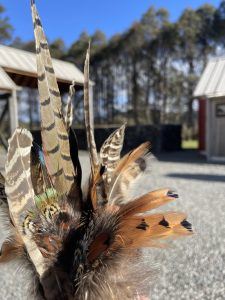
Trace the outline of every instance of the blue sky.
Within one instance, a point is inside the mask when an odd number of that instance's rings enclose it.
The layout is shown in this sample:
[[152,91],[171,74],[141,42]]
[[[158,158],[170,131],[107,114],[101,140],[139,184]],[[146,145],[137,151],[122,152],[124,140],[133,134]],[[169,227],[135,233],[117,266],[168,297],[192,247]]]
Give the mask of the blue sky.
[[[170,12],[171,20],[176,20],[184,9],[188,7],[196,8],[203,4],[208,3],[212,4],[217,7],[221,1],[219,0],[210,0],[206,1],[198,0],[114,0],[88,0],[84,1],[80,0],[46,0],[48,1],[35,0],[47,35],[51,41],[58,37],[62,37],[68,46],[78,37],[81,32],[85,30],[92,34],[96,29],[100,29],[106,33],[107,37],[109,37],[116,33],[119,33],[127,29],[135,20],[139,20],[143,13],[152,5],[157,8],[164,7]],[[33,28],[31,22],[31,18],[29,0],[0,0],[0,3],[6,7],[6,15],[9,16],[11,24],[15,27],[14,36],[18,36],[25,40],[33,39]]]

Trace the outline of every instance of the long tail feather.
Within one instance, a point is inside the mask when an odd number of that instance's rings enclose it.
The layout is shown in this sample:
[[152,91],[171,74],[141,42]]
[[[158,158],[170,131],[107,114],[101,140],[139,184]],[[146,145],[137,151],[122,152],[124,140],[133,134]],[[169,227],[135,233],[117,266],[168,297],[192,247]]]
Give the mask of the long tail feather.
[[46,163],[49,173],[53,178],[54,183],[56,190],[60,193],[67,193],[69,192],[74,179],[75,172],[71,160],[70,156],[69,139],[63,116],[61,99],[52,63],[46,38],[42,28],[41,22],[35,6],[34,1],[32,1],[32,12],[36,44],[37,58],[38,80],[38,85],[40,96],[41,115],[42,125],[42,139]]
[[99,168],[99,163],[96,146],[95,140],[94,136],[93,121],[91,118],[90,110],[89,89],[89,74],[90,54],[90,44],[89,47],[87,51],[85,63],[84,68],[84,104],[85,122],[88,146],[91,165],[92,173],[93,178]]

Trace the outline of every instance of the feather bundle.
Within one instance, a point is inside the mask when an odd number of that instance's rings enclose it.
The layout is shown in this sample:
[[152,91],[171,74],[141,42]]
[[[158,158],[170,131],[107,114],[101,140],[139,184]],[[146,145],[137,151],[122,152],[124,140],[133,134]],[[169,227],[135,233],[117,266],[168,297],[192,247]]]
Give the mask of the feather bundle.
[[169,189],[160,189],[132,199],[127,197],[127,191],[136,178],[145,171],[150,148],[149,143],[145,143],[121,158],[120,156],[124,139],[125,125],[112,133],[102,146],[99,159],[97,153],[92,122],[90,114],[89,87],[89,70],[90,46],[87,52],[84,70],[84,111],[91,170],[87,192],[81,190],[81,168],[78,155],[78,148],[75,135],[71,128],[72,120],[72,98],[74,91],[72,85],[65,115],[63,114],[61,100],[46,40],[34,1],[31,1],[37,56],[38,84],[42,125],[42,146],[35,144],[29,131],[22,129],[17,129],[10,140],[5,171],[5,179],[0,176],[0,199],[9,220],[10,232],[9,238],[2,244],[0,263],[6,262],[16,257],[28,260],[35,279],[34,298],[50,300],[69,299],[85,300],[108,299],[139,299],[140,295],[147,293],[148,285],[142,285],[149,277],[149,270],[141,267],[145,260],[140,250],[144,247],[163,247],[162,240],[171,237],[192,235],[191,225],[186,219],[186,215],[178,212],[151,213],[152,210],[170,202],[177,198],[177,194]]

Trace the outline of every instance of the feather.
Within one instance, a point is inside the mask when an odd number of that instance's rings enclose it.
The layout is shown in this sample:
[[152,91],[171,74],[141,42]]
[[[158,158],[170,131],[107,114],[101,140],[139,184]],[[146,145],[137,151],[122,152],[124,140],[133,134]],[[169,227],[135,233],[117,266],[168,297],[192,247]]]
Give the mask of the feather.
[[172,201],[178,197],[178,195],[174,192],[173,192],[168,189],[158,189],[160,190],[152,191],[126,204],[121,206],[119,213],[124,218],[125,218],[129,216],[138,214],[146,212],[159,207],[159,206],[164,205]]
[[34,190],[35,195],[43,194],[47,189],[53,188],[53,183],[52,185],[51,179],[48,173],[47,168],[45,163],[43,151],[41,149],[37,144],[33,142],[33,146],[31,149],[31,177],[32,183]]
[[129,218],[122,220],[121,227],[118,231],[118,235],[122,238],[124,247],[128,249],[133,248],[147,247],[151,247],[153,242],[156,247],[155,239],[164,239],[172,237],[182,236],[187,235],[191,235],[192,231],[190,223],[186,221],[186,215],[182,213],[174,212],[166,212],[168,213],[149,215],[151,216],[133,216]]
[[69,139],[62,112],[62,106],[60,94],[57,83],[50,55],[46,38],[42,28],[41,22],[35,6],[34,1],[32,1],[32,12],[36,45],[37,58],[38,80],[38,86],[40,97],[41,116],[42,124],[42,140],[47,168],[51,177],[52,177],[55,188],[59,193],[67,193],[69,192],[73,182],[75,172],[71,161],[70,154]]
[[34,193],[31,180],[30,171],[30,153],[32,145],[32,137],[29,131],[26,130],[16,129],[13,135],[9,141],[9,146],[5,168],[5,190],[7,197],[11,216],[14,223],[21,235],[21,237],[25,245],[31,259],[35,266],[38,273],[41,274],[44,272],[44,266],[42,256],[40,252],[35,244],[29,237],[24,234],[22,229],[24,220],[29,210],[33,208],[35,204],[34,199]]
[[103,144],[100,150],[100,153],[101,165],[105,166],[106,170],[104,175],[106,183],[108,184],[110,183],[112,178],[111,179],[112,174],[116,167],[120,159],[120,155],[122,150],[124,138],[125,125],[122,125],[119,129],[115,130],[107,139]]
[[73,112],[74,108],[73,105],[73,101],[75,93],[75,82],[74,80],[70,86],[69,93],[69,94],[66,106],[65,113],[65,122],[67,130],[68,131],[72,125],[73,119]]
[[135,164],[137,164],[138,160],[142,159],[149,151],[150,146],[148,142],[143,144],[123,157],[118,164],[112,176],[112,179],[110,188],[109,192],[108,201],[113,204],[114,204],[121,201],[121,197],[123,200],[123,195],[119,194],[120,187],[123,182],[122,177],[124,180],[123,174],[127,174],[125,173],[132,168]]
[[24,254],[24,245],[22,240],[19,235],[19,234],[12,236],[3,243],[0,252],[0,263],[4,263],[10,261],[14,259],[18,259],[18,257],[22,257]]
[[76,134],[72,128],[70,128],[69,133],[70,149],[70,153],[71,157],[74,167],[76,175],[75,176],[73,184],[69,193],[68,194],[67,198],[68,202],[72,205],[75,211],[80,211],[83,204],[83,196],[81,187],[82,177],[82,171],[80,162],[78,154],[78,146]]
[[120,219],[120,224],[118,234],[119,240],[117,237],[114,247],[121,247],[121,240],[123,244],[123,247],[127,249],[145,247],[161,247],[161,243],[158,244],[153,240],[158,239],[163,239],[175,236],[180,236],[192,234],[191,224],[186,221],[186,215],[182,213],[172,212],[149,215],[146,213],[153,209],[157,208],[170,202],[177,198],[179,196],[174,192],[167,189],[161,189],[146,194],[137,199],[126,204],[120,207],[119,211],[117,213]]
[[90,54],[90,43],[87,51],[84,68],[84,104],[85,122],[87,138],[87,141],[90,159],[92,172],[92,176],[94,179],[94,175],[98,172],[99,168],[99,163],[96,146],[94,135],[93,122],[91,119],[90,110],[89,88],[89,74]]

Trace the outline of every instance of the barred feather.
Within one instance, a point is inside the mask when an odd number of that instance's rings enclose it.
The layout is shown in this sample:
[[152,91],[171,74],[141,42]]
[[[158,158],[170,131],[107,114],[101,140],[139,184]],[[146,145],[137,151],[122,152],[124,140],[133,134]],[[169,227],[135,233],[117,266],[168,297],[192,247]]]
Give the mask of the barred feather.
[[41,22],[35,6],[34,1],[32,1],[32,12],[34,27],[34,31],[36,43],[38,77],[38,86],[40,97],[41,116],[42,126],[42,140],[47,167],[50,175],[53,179],[56,190],[60,193],[69,192],[73,182],[75,172],[71,161],[70,154],[69,139],[63,116],[61,99],[52,63],[46,38],[42,28]]
[[106,140],[102,146],[100,150],[100,152],[101,164],[106,167],[106,169],[104,175],[106,183],[107,184],[111,183],[112,178],[112,174],[116,167],[120,159],[120,155],[122,150],[124,138],[125,125],[122,125],[122,126],[111,134]]
[[29,131],[22,129],[16,129],[13,135],[9,141],[9,146],[5,168],[5,190],[7,197],[11,216],[14,223],[21,235],[21,237],[25,245],[31,259],[35,266],[38,273],[42,274],[44,270],[43,259],[41,254],[34,242],[28,237],[24,234],[22,229],[24,220],[29,210],[32,209],[35,204],[34,199],[34,193],[31,181],[30,170],[30,154],[32,143],[32,137]]
[[[124,196],[124,195],[120,193],[121,189],[121,186],[124,182],[128,176],[125,176],[130,173],[131,169],[135,166],[139,166],[139,165],[138,161],[142,160],[149,151],[150,144],[148,142],[141,145],[136,149],[132,151],[123,157],[119,162],[112,176],[112,181],[110,186],[108,199],[110,203],[115,204],[118,202],[123,202]],[[136,177],[135,175],[134,178]],[[131,179],[132,181],[132,176]]]

